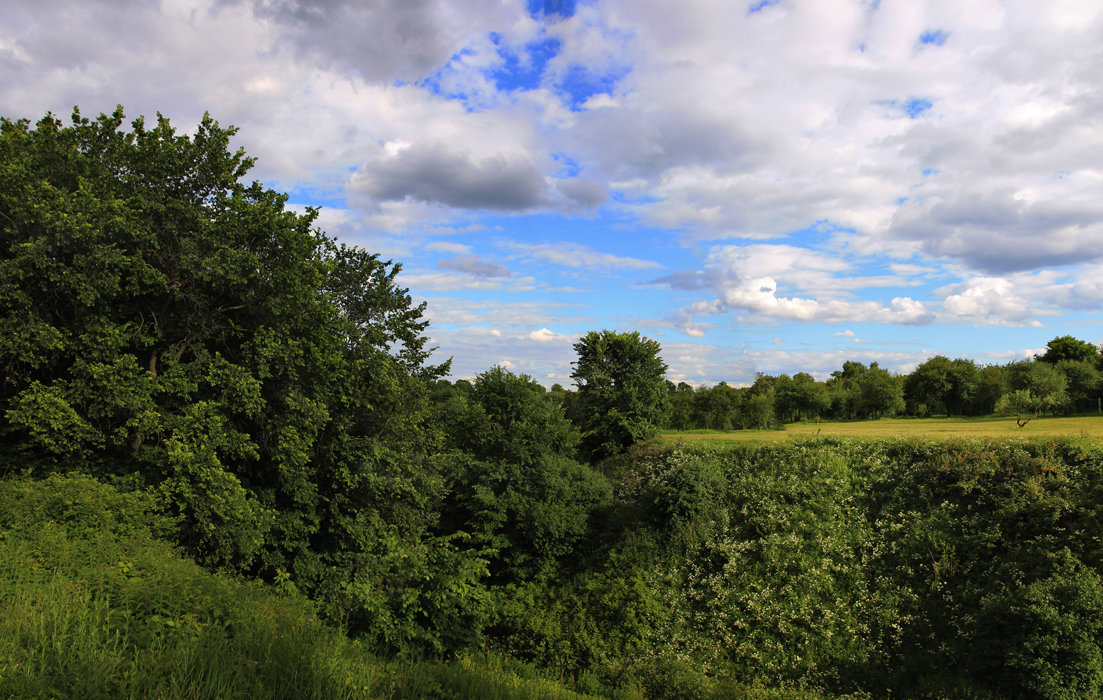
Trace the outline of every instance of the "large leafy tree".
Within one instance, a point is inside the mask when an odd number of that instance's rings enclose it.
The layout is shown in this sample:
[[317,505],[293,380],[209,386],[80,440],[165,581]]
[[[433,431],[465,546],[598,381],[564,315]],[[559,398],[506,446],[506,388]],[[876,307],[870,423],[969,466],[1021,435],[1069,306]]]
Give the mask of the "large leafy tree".
[[378,572],[394,551],[410,546],[397,560],[430,551],[436,571],[447,569],[448,547],[417,543],[432,525],[442,482],[431,467],[432,432],[427,430],[427,383],[446,369],[428,364],[423,311],[395,281],[399,266],[360,249],[338,244],[314,228],[315,212],[296,213],[285,207],[286,196],[243,179],[254,161],[228,146],[234,131],[205,116],[193,135],[181,135],[161,116],[152,127],[139,118],[125,128],[122,108],[91,121],[75,112],[70,126],[50,114],[37,122],[3,120],[0,139],[0,469],[81,469],[147,486],[180,521],[180,541],[208,564],[272,575],[282,570],[313,591],[334,593],[354,579],[362,591],[383,591]]
[[666,409],[665,364],[660,355],[661,348],[659,342],[641,336],[638,332],[620,333],[608,330],[589,332],[574,345],[578,357],[572,377],[576,383],[583,406],[583,447],[590,459],[595,461],[623,451],[630,445],[657,434],[658,426]]

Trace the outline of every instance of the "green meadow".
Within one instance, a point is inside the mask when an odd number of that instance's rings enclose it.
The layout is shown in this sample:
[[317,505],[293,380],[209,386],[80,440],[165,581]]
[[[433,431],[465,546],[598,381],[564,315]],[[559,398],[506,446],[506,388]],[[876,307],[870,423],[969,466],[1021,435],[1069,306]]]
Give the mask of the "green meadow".
[[1037,417],[1022,428],[1018,427],[1014,419],[1003,416],[994,417],[900,418],[845,422],[811,422],[786,424],[782,430],[712,430],[664,431],[661,438],[665,442],[767,443],[816,436],[850,438],[890,439],[899,438],[927,439],[968,438],[1017,438],[1040,439],[1059,437],[1084,437],[1103,440],[1103,415],[1084,415],[1071,417]]

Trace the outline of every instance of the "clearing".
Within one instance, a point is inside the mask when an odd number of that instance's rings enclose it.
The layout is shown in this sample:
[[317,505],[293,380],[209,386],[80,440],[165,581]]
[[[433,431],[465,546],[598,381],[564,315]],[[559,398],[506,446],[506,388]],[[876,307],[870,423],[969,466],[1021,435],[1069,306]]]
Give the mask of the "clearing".
[[661,434],[664,441],[711,442],[740,442],[753,443],[770,442],[817,435],[882,439],[904,437],[909,438],[942,439],[957,437],[1010,437],[1041,438],[1062,436],[1085,437],[1103,440],[1103,415],[1035,418],[1023,428],[1018,428],[1014,418],[1006,416],[986,417],[896,418],[867,421],[794,423],[785,425],[784,430],[741,430],[725,431],[711,430],[665,431]]

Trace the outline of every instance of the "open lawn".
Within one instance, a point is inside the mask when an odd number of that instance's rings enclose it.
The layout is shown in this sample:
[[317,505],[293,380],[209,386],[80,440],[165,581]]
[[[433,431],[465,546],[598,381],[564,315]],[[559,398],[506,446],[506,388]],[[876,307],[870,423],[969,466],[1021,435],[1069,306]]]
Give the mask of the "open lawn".
[[935,439],[958,437],[1010,437],[1041,438],[1061,436],[1084,436],[1103,440],[1103,415],[1067,417],[1038,417],[1020,429],[1013,418],[1008,416],[972,418],[905,418],[847,422],[820,422],[787,424],[783,430],[685,431],[663,431],[662,440],[696,442],[704,441],[762,443],[816,435],[883,439],[901,437]]

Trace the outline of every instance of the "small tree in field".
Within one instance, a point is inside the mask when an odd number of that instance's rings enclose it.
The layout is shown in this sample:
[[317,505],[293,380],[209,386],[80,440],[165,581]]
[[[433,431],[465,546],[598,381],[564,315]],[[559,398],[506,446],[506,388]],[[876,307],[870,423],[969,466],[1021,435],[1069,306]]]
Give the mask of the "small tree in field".
[[1039,396],[1029,390],[1023,389],[1004,394],[996,405],[996,413],[1015,413],[1018,426],[1022,428],[1042,412],[1053,408],[1057,403],[1053,395]]
[[1019,375],[1016,379],[1017,388],[1001,398],[996,405],[996,413],[1014,413],[1017,417],[1017,423],[1021,429],[1031,420],[1045,411],[1051,410],[1063,404],[1067,399],[1067,382],[1064,375],[1052,365],[1044,362],[1018,364]]
[[631,445],[655,435],[666,408],[667,395],[665,383],[666,366],[659,354],[661,348],[658,342],[641,336],[638,332],[624,333],[603,330],[589,332],[574,345],[578,357],[572,377],[576,382],[583,405],[583,450],[593,462],[621,452]]

